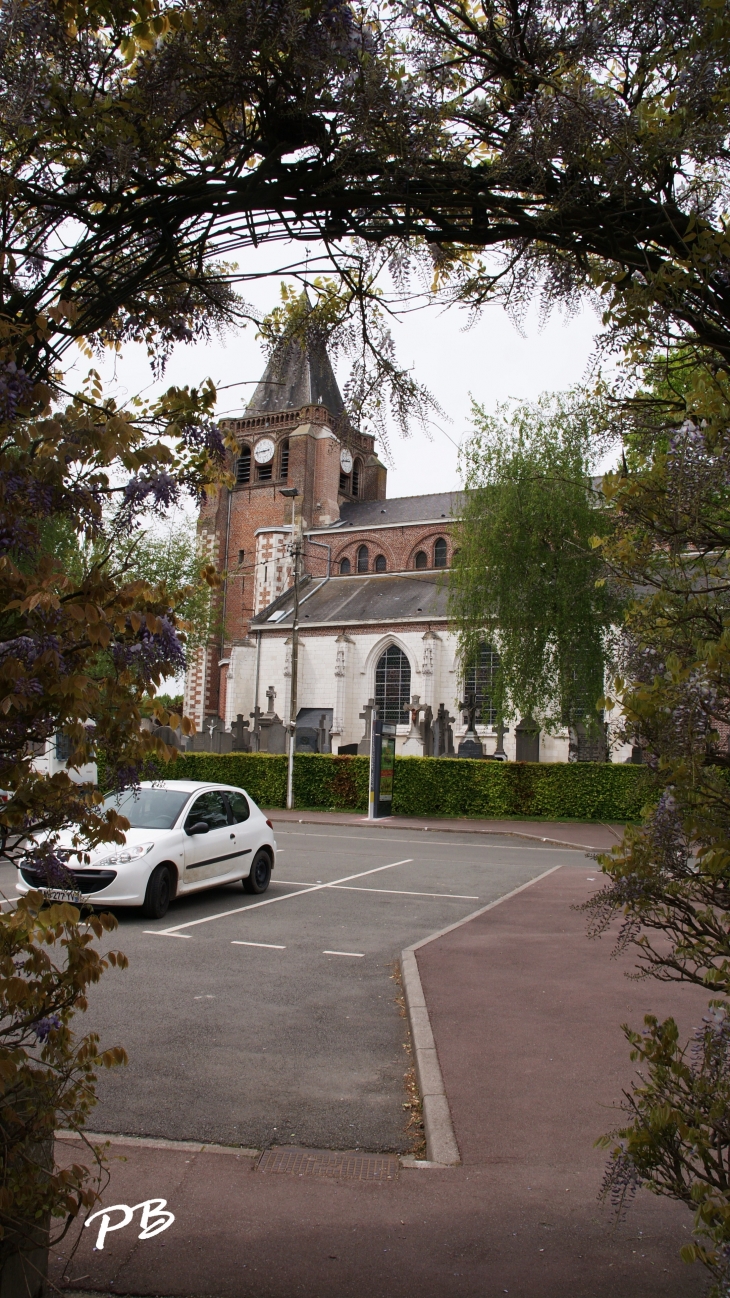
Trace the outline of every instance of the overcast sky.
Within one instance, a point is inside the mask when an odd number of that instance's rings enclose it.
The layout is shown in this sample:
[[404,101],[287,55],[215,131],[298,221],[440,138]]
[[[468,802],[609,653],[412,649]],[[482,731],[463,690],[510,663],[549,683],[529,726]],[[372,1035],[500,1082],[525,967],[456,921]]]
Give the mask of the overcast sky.
[[[498,402],[511,398],[530,400],[543,391],[564,389],[585,379],[599,325],[596,314],[588,307],[568,322],[556,311],[541,330],[536,309],[527,319],[521,334],[500,306],[487,307],[479,321],[467,331],[467,312],[432,308],[407,315],[392,327],[400,364],[412,367],[418,379],[429,387],[448,418],[434,417],[444,431],[432,426],[430,440],[417,426],[406,440],[396,429],[391,430],[388,493],[390,497],[451,490],[460,485],[457,470],[457,446],[470,428],[470,395],[491,411]],[[144,348],[127,346],[121,358],[100,365],[106,382],[114,378],[119,398],[142,391],[148,396],[170,384],[199,384],[209,375],[220,388],[218,414],[240,414],[265,366],[265,358],[252,325],[211,343],[176,347],[162,383],[154,383]],[[246,284],[244,297],[264,312],[279,302],[279,278]],[[251,250],[241,269],[253,270],[262,254]],[[75,368],[77,377],[86,372],[89,362],[81,359]],[[338,377],[343,383],[347,375],[339,365]]]

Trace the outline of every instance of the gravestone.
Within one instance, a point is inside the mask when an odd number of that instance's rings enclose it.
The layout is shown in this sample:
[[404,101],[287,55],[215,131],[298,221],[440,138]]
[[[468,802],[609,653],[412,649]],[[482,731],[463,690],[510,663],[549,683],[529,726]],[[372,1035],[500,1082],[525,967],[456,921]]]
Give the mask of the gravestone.
[[152,732],[153,736],[157,738],[170,747],[181,748],[181,733],[167,725],[163,725],[155,728]]
[[251,752],[251,735],[249,729],[249,721],[245,721],[242,714],[238,714],[231,728],[233,736],[233,750]]
[[529,762],[539,762],[539,728],[533,717],[522,718],[516,728],[516,761]]
[[422,709],[420,705],[420,695],[412,695],[410,706],[408,710],[410,718],[410,728],[409,733],[404,742],[401,751],[403,756],[424,756],[423,732],[419,724],[419,720]]
[[608,762],[608,747],[605,730],[589,733],[584,723],[579,722],[574,726],[569,727],[569,762]]
[[474,731],[466,733],[460,741],[457,752],[458,758],[469,759],[484,759],[484,754],[483,745]]
[[324,709],[320,708],[302,708],[298,711],[296,723],[296,737],[295,752],[326,753],[331,752],[330,730],[333,722],[333,708]]
[[432,756],[437,757],[454,757],[453,731],[451,723],[455,720],[449,714],[443,703],[441,703],[432,725]]
[[365,733],[357,747],[357,754],[370,756],[372,723],[373,715],[377,716],[377,707],[373,698],[371,698],[364,707],[363,712],[359,714],[360,719],[364,720],[365,724]]
[[505,729],[503,721],[499,720],[497,726],[497,739],[495,751],[491,756],[493,760],[504,761],[508,760],[506,752],[504,748],[504,736],[510,732]]
[[422,746],[423,756],[433,757],[433,713],[430,705],[425,705],[422,710],[423,714],[419,724]]
[[257,704],[250,716],[253,721],[253,726],[250,733],[250,737],[251,751],[255,752],[260,751],[261,725],[261,709]]
[[267,712],[260,720],[259,750],[271,753],[282,754],[287,751],[287,729],[276,713]]
[[476,733],[475,726],[476,715],[478,708],[477,700],[475,694],[468,694],[463,702],[459,704],[459,708],[463,710],[464,718],[467,723],[467,730],[459,744],[457,754],[458,758],[480,759],[484,757],[483,745]]
[[230,732],[226,732],[222,720],[217,716],[211,715],[206,717],[203,730],[193,736],[187,751],[200,752],[209,752],[219,754],[231,752],[233,747],[233,737]]

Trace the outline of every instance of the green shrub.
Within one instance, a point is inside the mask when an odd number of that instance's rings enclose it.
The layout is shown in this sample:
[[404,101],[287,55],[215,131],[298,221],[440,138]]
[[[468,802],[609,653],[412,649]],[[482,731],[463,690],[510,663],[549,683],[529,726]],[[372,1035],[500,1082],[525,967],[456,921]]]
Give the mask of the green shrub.
[[[558,819],[613,821],[638,820],[647,795],[642,766],[583,763],[503,763],[457,759],[429,759],[406,757],[396,759],[393,809],[396,814],[414,816]],[[243,786],[262,807],[275,808],[285,806],[287,758],[282,755],[234,753],[224,755],[183,753],[165,773],[166,778],[203,780]],[[368,795],[368,757],[298,754],[295,759],[294,780],[295,807],[366,812]]]

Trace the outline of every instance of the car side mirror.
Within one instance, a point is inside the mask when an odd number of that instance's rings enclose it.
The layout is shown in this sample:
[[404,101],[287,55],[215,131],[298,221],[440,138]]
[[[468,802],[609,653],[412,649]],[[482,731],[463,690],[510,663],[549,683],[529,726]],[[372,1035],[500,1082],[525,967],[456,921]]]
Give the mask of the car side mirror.
[[193,825],[186,829],[186,833],[190,836],[209,832],[209,825],[204,821],[200,821],[193,824]]

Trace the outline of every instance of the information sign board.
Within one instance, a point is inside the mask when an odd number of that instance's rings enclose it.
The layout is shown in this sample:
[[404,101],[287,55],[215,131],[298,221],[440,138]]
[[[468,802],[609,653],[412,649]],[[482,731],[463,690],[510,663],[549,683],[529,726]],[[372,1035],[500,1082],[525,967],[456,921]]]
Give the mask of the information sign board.
[[396,728],[395,724],[384,722],[373,716],[371,732],[370,775],[370,790],[368,814],[369,818],[382,818],[392,815]]

